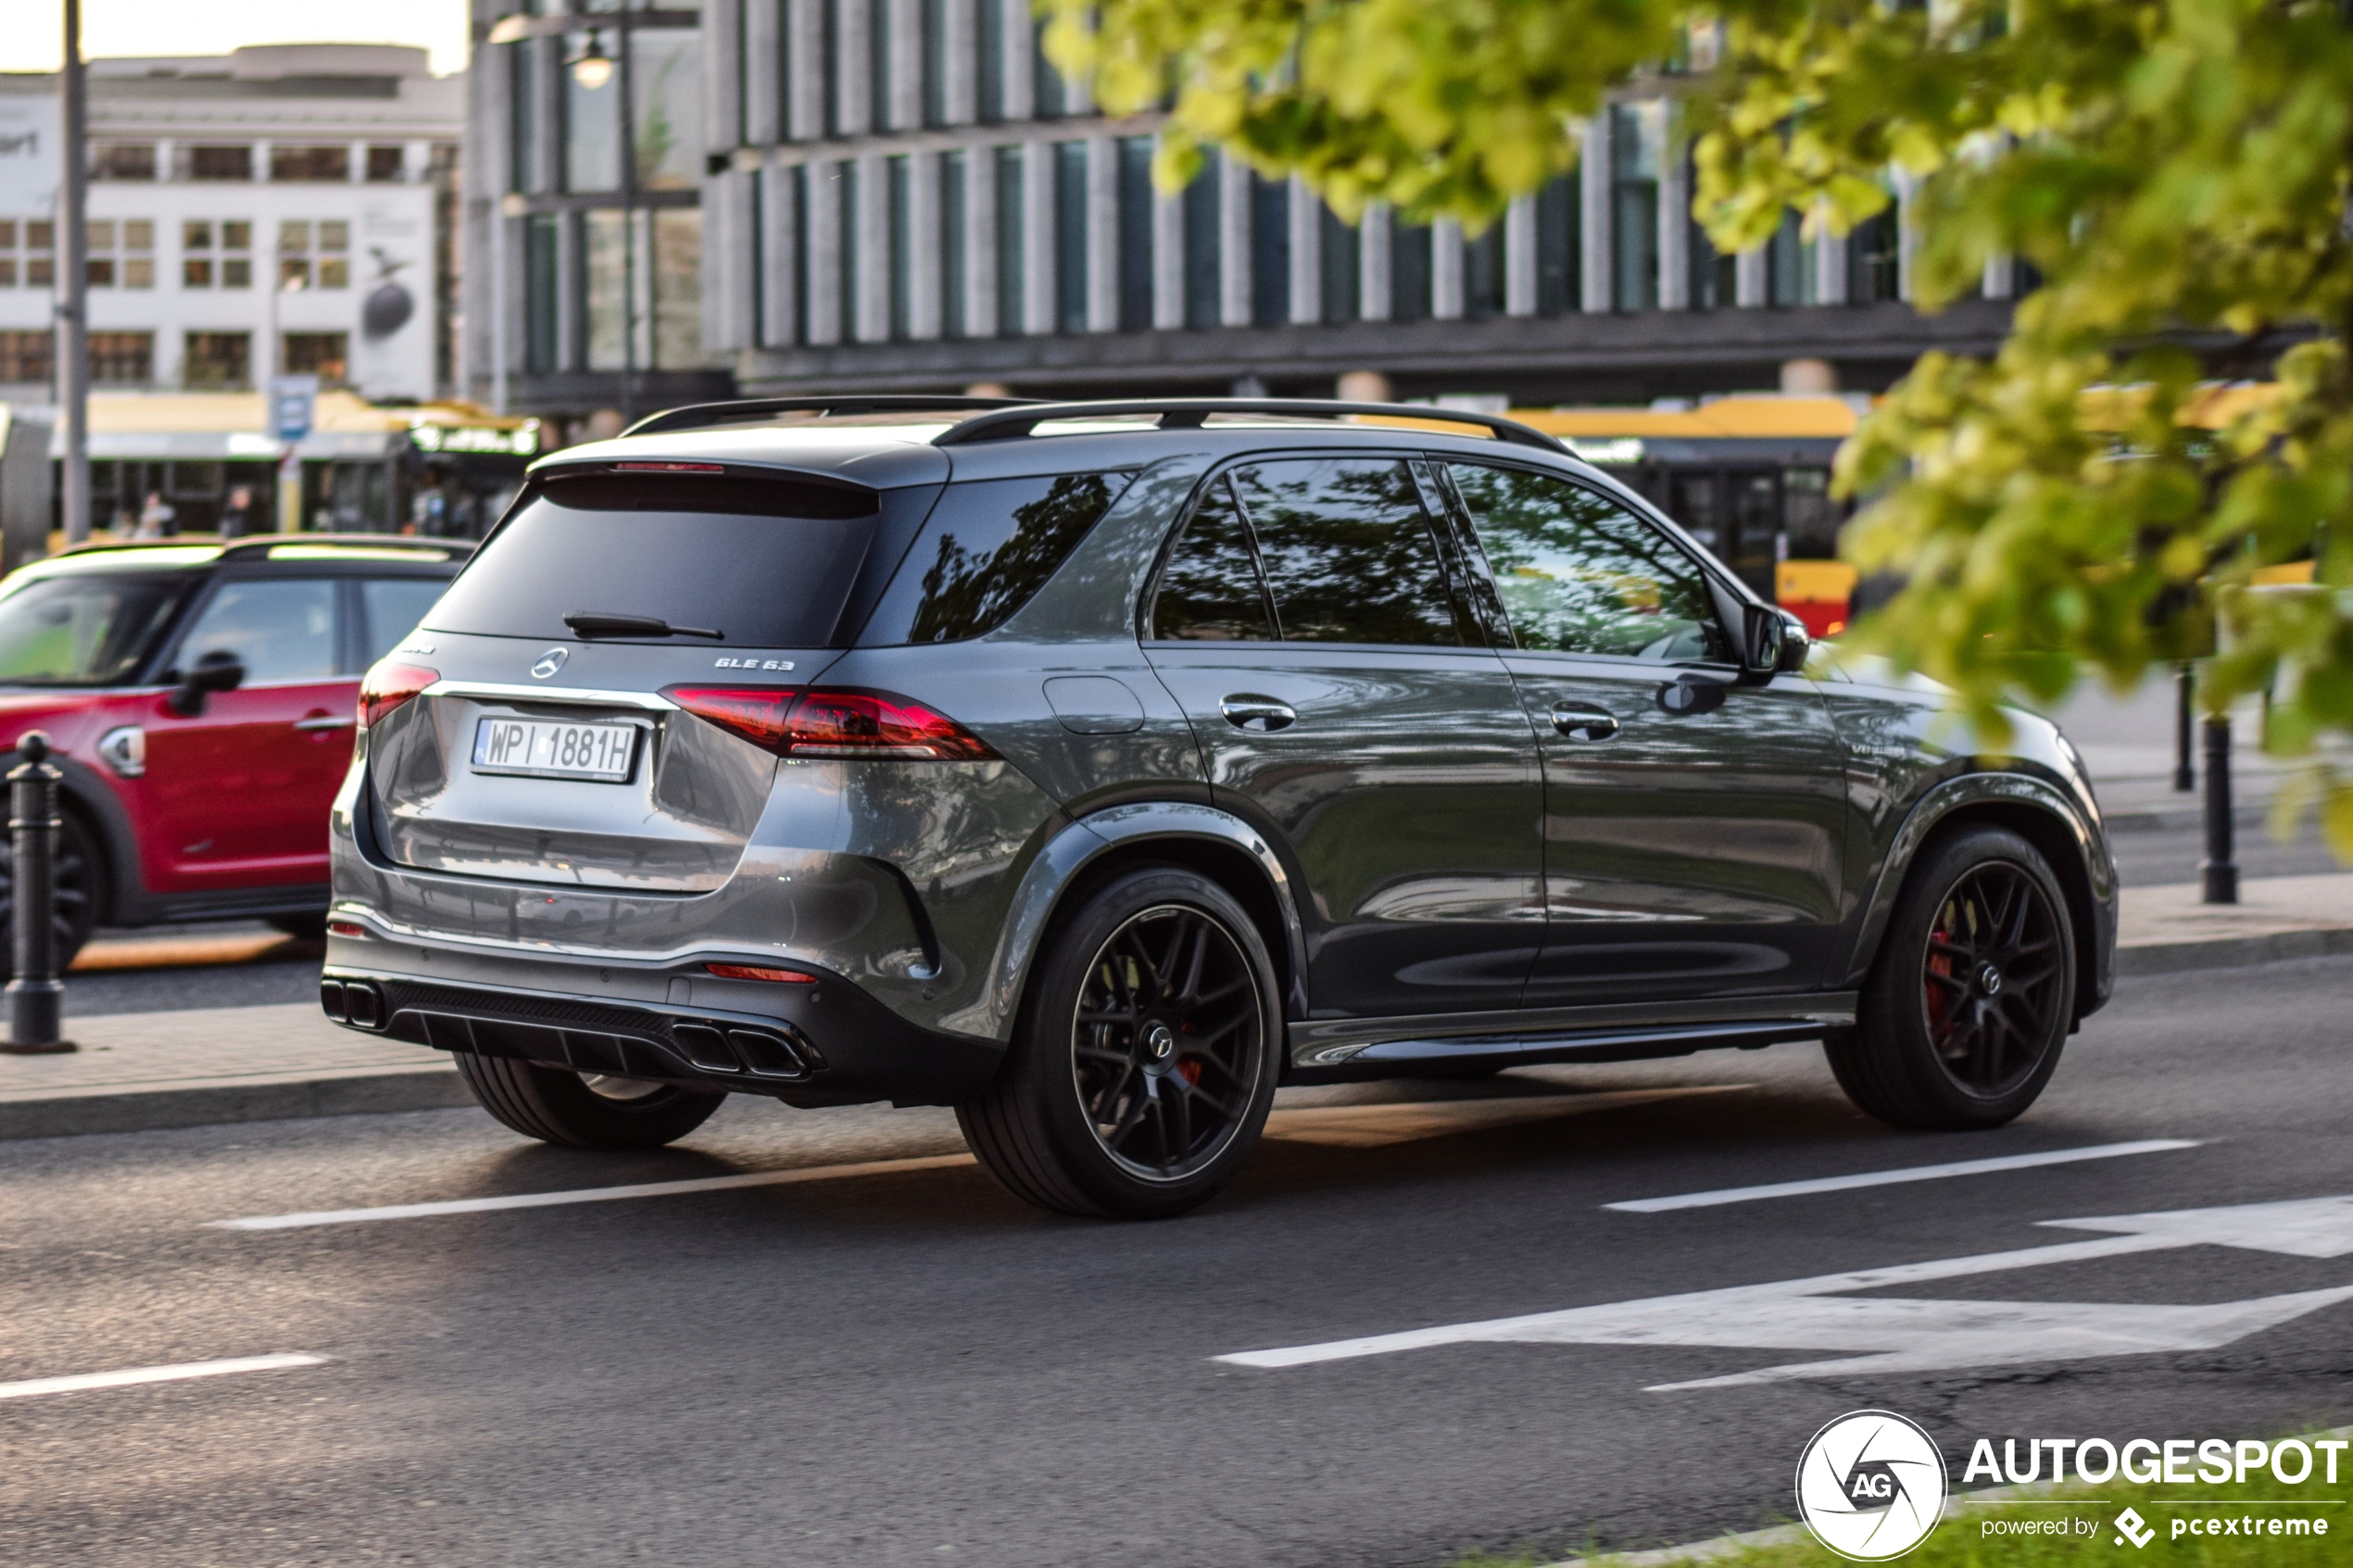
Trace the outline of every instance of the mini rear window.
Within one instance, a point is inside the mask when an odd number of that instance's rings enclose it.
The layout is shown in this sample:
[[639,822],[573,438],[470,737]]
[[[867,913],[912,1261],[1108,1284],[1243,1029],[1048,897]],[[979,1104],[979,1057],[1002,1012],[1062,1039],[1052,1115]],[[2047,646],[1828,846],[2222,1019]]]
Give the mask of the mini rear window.
[[424,626],[442,632],[560,639],[577,636],[562,619],[570,612],[598,612],[654,618],[679,626],[712,629],[730,646],[786,648],[829,646],[877,525],[877,495],[862,487],[756,479],[601,476],[548,483],[482,547],[425,618]]
[[961,483],[948,485],[860,640],[869,646],[961,641],[984,634],[1002,625],[1037,593],[1124,491],[1134,474],[1117,471]]

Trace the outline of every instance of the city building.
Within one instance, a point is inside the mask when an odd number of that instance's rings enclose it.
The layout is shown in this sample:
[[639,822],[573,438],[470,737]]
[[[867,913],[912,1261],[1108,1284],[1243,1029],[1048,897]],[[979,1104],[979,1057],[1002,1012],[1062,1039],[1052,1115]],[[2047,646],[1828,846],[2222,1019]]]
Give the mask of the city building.
[[[456,166],[465,111],[463,82],[430,76],[423,49],[356,44],[246,46],[219,57],[105,59],[89,63],[88,288],[92,387],[106,395],[258,390],[272,373],[304,373],[372,401],[429,400],[459,381],[454,332]],[[0,210],[0,400],[32,409],[54,402],[55,209]],[[128,490],[112,466],[174,455],[187,430],[141,430],[135,404],[117,403],[111,429],[93,432],[100,528],[144,504],[138,487],[150,484],[193,526],[218,516],[232,493],[225,449],[203,460],[150,463]],[[306,479],[308,507],[394,526],[397,510],[389,497],[359,512],[334,496],[381,493],[380,459],[377,482],[325,471]],[[55,75],[0,76],[0,106],[27,119],[44,110],[55,145]],[[242,456],[267,489],[271,452]],[[247,444],[268,440],[258,417]]]

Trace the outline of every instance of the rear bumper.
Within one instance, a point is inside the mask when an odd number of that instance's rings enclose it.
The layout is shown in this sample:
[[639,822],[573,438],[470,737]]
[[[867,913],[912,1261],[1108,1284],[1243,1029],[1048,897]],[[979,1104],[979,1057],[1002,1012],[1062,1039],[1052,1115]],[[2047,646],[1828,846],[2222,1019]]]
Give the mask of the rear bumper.
[[1003,1048],[988,1041],[929,1031],[909,1022],[845,979],[820,971],[814,985],[713,980],[699,961],[664,966],[589,965],[381,945],[380,954],[359,952],[378,943],[333,942],[321,984],[321,1003],[331,1020],[349,1028],[442,1049],[525,1060],[584,1073],[619,1074],[705,1089],[768,1095],[802,1107],[887,1100],[900,1104],[952,1104],[985,1088],[1001,1060]]

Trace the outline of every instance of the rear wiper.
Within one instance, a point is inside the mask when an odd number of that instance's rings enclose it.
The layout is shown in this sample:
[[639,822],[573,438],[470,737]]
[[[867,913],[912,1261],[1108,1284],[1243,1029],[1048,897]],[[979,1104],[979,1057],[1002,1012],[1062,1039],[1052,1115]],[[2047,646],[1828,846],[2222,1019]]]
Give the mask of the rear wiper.
[[673,625],[659,618],[621,613],[583,610],[565,613],[561,621],[577,634],[586,638],[639,636],[649,637],[686,636],[724,640],[724,633],[720,630]]

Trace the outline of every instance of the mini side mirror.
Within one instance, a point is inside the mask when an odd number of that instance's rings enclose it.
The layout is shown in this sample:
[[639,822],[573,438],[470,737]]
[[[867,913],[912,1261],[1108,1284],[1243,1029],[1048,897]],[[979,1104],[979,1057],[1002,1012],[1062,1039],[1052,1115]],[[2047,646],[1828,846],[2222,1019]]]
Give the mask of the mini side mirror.
[[193,717],[203,713],[208,694],[235,690],[245,679],[245,669],[236,655],[227,650],[216,650],[201,655],[194,668],[182,673],[179,683],[167,700],[172,711],[183,717]]

